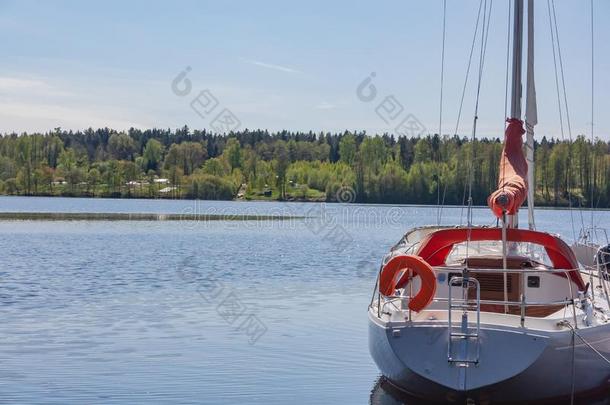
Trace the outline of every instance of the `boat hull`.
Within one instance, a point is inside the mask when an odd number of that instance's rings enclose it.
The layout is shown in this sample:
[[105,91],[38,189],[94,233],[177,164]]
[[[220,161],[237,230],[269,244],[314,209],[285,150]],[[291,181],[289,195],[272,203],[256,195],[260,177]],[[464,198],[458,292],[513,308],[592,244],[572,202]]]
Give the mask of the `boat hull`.
[[[369,349],[374,360],[384,376],[397,386],[413,395],[433,401],[448,402],[461,402],[468,398],[482,402],[556,401],[571,398],[573,380],[576,397],[609,395],[610,366],[577,337],[574,347],[572,343],[573,333],[569,330],[548,332],[530,331],[519,328],[502,328],[481,326],[479,363],[461,367],[447,360],[448,327],[415,323],[384,323],[369,312]],[[580,330],[579,334],[608,358],[610,354],[610,325]],[[574,380],[572,369],[574,363]]]

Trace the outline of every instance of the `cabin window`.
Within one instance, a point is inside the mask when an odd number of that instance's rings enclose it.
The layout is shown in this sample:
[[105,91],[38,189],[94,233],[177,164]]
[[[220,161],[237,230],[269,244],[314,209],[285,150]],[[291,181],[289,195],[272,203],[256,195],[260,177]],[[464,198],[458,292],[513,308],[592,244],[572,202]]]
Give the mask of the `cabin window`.
[[538,276],[528,276],[527,279],[527,287],[530,288],[539,288],[540,286],[540,277]]
[[[478,242],[463,242],[454,244],[452,249],[446,259],[446,264],[461,264],[467,257],[480,256],[501,256],[502,252],[502,241],[480,241]],[[522,256],[530,258],[534,261],[548,266],[552,266],[552,262],[543,246],[532,243],[522,242],[511,242],[511,256]]]
[[455,277],[462,277],[462,273],[458,273],[452,272],[453,273],[449,273],[448,278],[448,284],[450,284],[451,279]]

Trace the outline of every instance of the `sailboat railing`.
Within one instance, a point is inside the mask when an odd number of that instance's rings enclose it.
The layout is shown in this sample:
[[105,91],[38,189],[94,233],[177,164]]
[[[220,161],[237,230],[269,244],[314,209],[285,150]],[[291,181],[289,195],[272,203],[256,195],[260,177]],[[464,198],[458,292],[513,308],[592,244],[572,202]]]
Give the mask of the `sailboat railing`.
[[[513,307],[519,307],[521,315],[521,326],[525,326],[525,322],[527,318],[536,318],[526,316],[526,310],[531,307],[554,306],[572,306],[571,317],[575,325],[577,325],[576,302],[578,298],[574,290],[573,281],[570,277],[570,273],[581,271],[578,269],[544,269],[539,268],[511,269],[494,269],[477,268],[476,273],[534,274],[536,273],[564,275],[568,284],[568,288],[571,296],[564,299],[557,300],[537,301],[528,301],[525,291],[522,291],[521,299],[517,301],[507,300],[501,300],[479,299],[480,305],[493,305]],[[376,289],[377,306],[376,311],[379,318],[383,314],[388,314],[389,305],[396,310],[406,309],[410,300],[412,295],[412,291],[404,290],[401,295],[391,296],[384,296]],[[452,273],[458,270],[454,267],[439,267],[434,268],[436,272],[447,273]],[[432,303],[449,303],[449,298],[441,297],[434,297]],[[376,300],[374,295],[369,307],[373,307],[373,302]]]
[[582,242],[584,244],[588,244],[593,243],[600,244],[605,242],[606,244],[610,243],[607,230],[604,228],[596,226],[586,227],[581,229],[579,233],[579,238],[578,242]]

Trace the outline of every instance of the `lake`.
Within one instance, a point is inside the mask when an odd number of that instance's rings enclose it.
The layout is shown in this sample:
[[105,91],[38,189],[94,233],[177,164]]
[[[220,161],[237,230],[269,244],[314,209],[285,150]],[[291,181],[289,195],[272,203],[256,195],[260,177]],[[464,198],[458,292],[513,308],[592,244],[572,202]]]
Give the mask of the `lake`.
[[[378,385],[379,374],[367,351],[367,309],[381,256],[411,227],[438,223],[437,207],[289,203],[0,197],[0,212],[199,213],[297,215],[308,218],[278,221],[0,221],[0,245],[3,251],[0,272],[0,403],[93,404],[159,403],[338,404],[398,403],[391,390]],[[576,231],[591,223],[590,212],[542,209],[536,211],[537,229],[559,233],[569,241]],[[441,220],[443,224],[465,223],[466,210],[444,207]],[[487,208],[475,208],[473,214],[475,224],[493,225],[495,221]],[[610,229],[610,211],[596,211],[592,221]]]

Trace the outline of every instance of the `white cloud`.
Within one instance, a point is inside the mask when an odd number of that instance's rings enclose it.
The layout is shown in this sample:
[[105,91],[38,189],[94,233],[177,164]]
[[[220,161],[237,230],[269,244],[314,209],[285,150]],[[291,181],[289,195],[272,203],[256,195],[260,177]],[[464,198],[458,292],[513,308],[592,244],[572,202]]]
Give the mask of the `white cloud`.
[[112,112],[108,113],[100,110],[92,111],[82,108],[71,107],[42,103],[30,103],[0,102],[0,114],[2,125],[0,132],[46,131],[56,127],[75,129],[106,127],[117,129],[127,129],[131,127],[144,128],[148,125],[117,118]]
[[328,110],[336,108],[336,105],[329,103],[325,101],[323,101],[314,107],[316,108],[314,109],[327,110]]
[[302,73],[301,71],[292,68],[274,64],[267,63],[259,61],[253,60],[246,60],[246,62],[251,64],[269,69],[280,71],[288,73]]
[[149,126],[150,117],[140,111],[133,111],[131,103],[139,105],[114,89],[110,86],[93,86],[101,93],[96,93],[87,87],[83,87],[81,83],[69,83],[31,75],[16,75],[12,76],[0,76],[0,133],[14,132],[35,131],[43,132],[56,127],[75,130],[88,128],[109,127],[116,129],[127,129],[131,127],[143,128]]
[[73,96],[73,93],[64,90],[50,83],[44,79],[32,77],[28,78],[4,76],[0,76],[0,96],[15,98],[21,98],[30,96],[43,97],[59,97]]
[[11,77],[0,77],[0,90],[22,89],[41,88],[48,88],[49,86],[44,82],[40,80],[27,79]]

